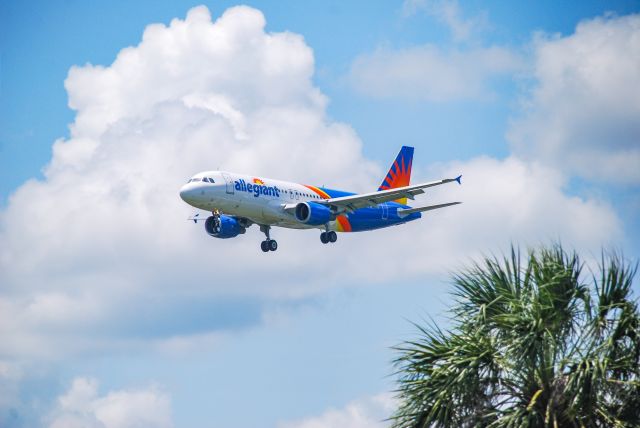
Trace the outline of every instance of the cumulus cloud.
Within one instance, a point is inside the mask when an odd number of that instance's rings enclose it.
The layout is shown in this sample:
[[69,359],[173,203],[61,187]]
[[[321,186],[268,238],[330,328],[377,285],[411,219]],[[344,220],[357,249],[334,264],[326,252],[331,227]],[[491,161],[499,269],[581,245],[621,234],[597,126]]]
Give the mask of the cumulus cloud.
[[[263,254],[257,246],[262,237],[255,227],[239,238],[220,242],[206,235],[201,227],[184,221],[192,211],[177,197],[178,188],[195,172],[217,168],[356,190],[373,189],[385,171],[362,156],[360,140],[350,127],[326,118],[326,98],[312,83],[314,55],[299,34],[265,32],[265,19],[259,11],[246,7],[231,8],[213,22],[207,8],[199,7],[167,26],[156,24],[148,26],[139,45],[122,50],[111,65],[72,67],[66,82],[70,106],[77,111],[70,138],[56,141],[42,180],[29,180],[12,195],[7,208],[0,215],[0,357],[62,358],[73,353],[153,345],[170,353],[191,349],[197,341],[216,346],[222,337],[218,333],[262,323],[262,306],[267,299],[299,299],[331,287],[409,277],[449,269],[451,264],[486,248],[487,241],[506,246],[512,240],[561,239],[591,249],[620,234],[620,223],[610,207],[595,200],[566,196],[563,177],[548,168],[514,158],[499,160],[484,158],[441,166],[420,174],[420,151],[416,153],[414,182],[465,173],[463,187],[448,185],[415,204],[461,200],[465,204],[428,214],[421,222],[368,234],[345,234],[335,246],[321,246],[316,232],[274,231],[281,244],[277,253]],[[496,62],[485,67],[500,67],[501,52],[494,52]]]
[[485,99],[493,96],[492,81],[501,77],[509,76],[519,69],[521,61],[517,55],[506,48],[495,46],[483,48],[443,50],[433,43],[409,48],[396,50],[388,48],[379,48],[375,52],[357,57],[351,65],[349,80],[355,89],[362,94],[378,98],[399,98],[439,102],[472,99]]
[[464,41],[468,41],[479,32],[488,26],[488,21],[486,12],[474,17],[464,17],[458,1],[454,0],[405,0],[402,7],[402,12],[405,17],[411,16],[420,12],[424,12],[433,17],[448,27],[454,40],[459,42]]
[[170,398],[164,393],[153,387],[146,389],[112,391],[103,396],[98,395],[98,384],[95,379],[79,377],[73,380],[71,387],[67,392],[58,398],[56,407],[46,419],[48,428],[121,428],[150,427],[167,428],[172,427],[171,407]]
[[[469,100],[485,100],[494,97],[493,85],[501,79],[508,78],[523,68],[523,61],[519,54],[511,49],[501,46],[482,46],[476,34],[489,25],[485,14],[465,19],[457,0],[407,0],[403,3],[402,14],[407,17],[423,12],[443,23],[450,29],[454,43],[453,46],[444,47],[431,43],[399,49],[383,46],[370,53],[360,55],[352,62],[348,77],[351,86],[358,92],[364,95],[376,98],[396,98],[421,101],[438,102]],[[464,43],[474,39],[474,43]]]
[[386,419],[390,417],[396,406],[395,401],[390,394],[380,394],[375,396],[357,400],[347,404],[344,408],[338,409],[331,408],[325,411],[322,415],[297,421],[285,422],[278,425],[278,428],[334,428],[338,427],[343,428],[380,428],[390,426],[390,423]]
[[[101,334],[83,335],[87,331],[126,337],[130,342],[155,333],[158,324],[172,330],[169,335],[190,334],[225,324],[230,317],[237,324],[234,313],[217,320],[210,309],[233,307],[258,318],[256,304],[226,301],[221,295],[277,295],[298,281],[306,263],[303,255],[290,256],[287,264],[292,279],[267,285],[262,279],[276,276],[283,268],[253,251],[244,264],[234,265],[229,261],[247,259],[247,248],[256,249],[260,238],[238,240],[215,250],[201,229],[184,221],[192,211],[177,197],[180,186],[195,172],[218,168],[316,183],[331,177],[345,187],[362,188],[381,175],[376,166],[362,157],[360,140],[349,126],[325,118],[326,99],[312,83],[314,55],[301,36],[289,33],[266,33],[263,13],[248,7],[233,7],[213,22],[206,7],[198,7],[167,25],[156,24],[148,26],[139,45],[123,49],[111,65],[72,67],[65,84],[76,119],[71,125],[71,138],[54,142],[52,158],[44,171],[45,180],[29,180],[10,197],[8,208],[0,213],[0,298],[2,342],[0,355],[14,355],[17,349],[32,356],[86,348],[82,336],[99,348]],[[178,316],[175,309],[193,322],[176,331],[169,323],[159,323],[159,318]],[[65,347],[43,345],[60,333],[75,338]],[[190,317],[194,297],[210,308]],[[141,310],[138,305],[152,296],[157,301]],[[135,316],[137,323],[118,322]]]
[[[397,228],[386,229],[359,239],[349,239],[352,251],[359,251],[361,258],[348,264],[349,272],[370,280],[373,275],[384,278],[401,272],[405,275],[418,277],[430,274],[444,274],[472,258],[491,252],[498,253],[508,248],[512,242],[527,247],[560,240],[569,247],[596,254],[601,245],[613,245],[622,238],[622,225],[614,210],[606,202],[565,195],[566,177],[552,168],[513,157],[500,160],[489,157],[480,157],[464,162],[458,161],[432,166],[424,172],[430,177],[454,177],[463,172],[462,186],[442,187],[413,202],[413,206],[427,205],[451,201],[462,201],[463,204],[425,213],[422,220]],[[393,263],[385,263],[385,258],[389,253],[380,249],[380,242],[397,254]],[[362,263],[361,260],[376,260],[370,263]],[[369,267],[376,266],[374,274]]]
[[640,184],[640,14],[619,17],[607,16],[581,22],[573,34],[566,36],[539,34],[533,43],[533,87],[525,98],[523,115],[512,123],[508,136],[517,154],[540,160],[588,179],[619,183]]

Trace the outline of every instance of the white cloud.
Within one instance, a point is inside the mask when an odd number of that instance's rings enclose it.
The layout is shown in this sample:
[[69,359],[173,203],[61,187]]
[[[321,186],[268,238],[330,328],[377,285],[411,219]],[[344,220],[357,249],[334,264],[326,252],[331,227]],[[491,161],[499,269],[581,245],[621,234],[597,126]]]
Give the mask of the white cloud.
[[301,420],[281,423],[278,427],[281,428],[377,428],[387,427],[391,425],[386,419],[390,417],[396,406],[395,401],[390,394],[381,394],[354,401],[348,404],[343,409],[328,409],[322,415]]
[[491,84],[493,79],[511,75],[521,67],[520,60],[516,54],[505,48],[497,46],[458,50],[443,50],[432,43],[419,46],[397,50],[381,48],[370,54],[361,55],[352,63],[349,79],[356,90],[363,94],[379,98],[400,98],[441,102],[470,99],[486,99],[493,95]]
[[[493,86],[496,80],[510,77],[523,68],[522,60],[516,52],[504,46],[483,46],[477,34],[484,28],[488,26],[486,14],[465,19],[457,0],[407,0],[403,3],[402,12],[405,18],[423,11],[446,25],[450,29],[455,44],[451,47],[443,48],[435,44],[430,43],[399,49],[383,46],[370,53],[358,56],[351,64],[348,80],[353,88],[361,94],[377,98],[396,98],[421,101],[442,102],[475,99],[485,100],[494,96]],[[472,42],[466,48],[461,42]]]
[[402,7],[402,12],[405,17],[411,16],[421,12],[425,12],[447,26],[451,32],[454,40],[460,42],[465,41],[469,41],[479,32],[488,26],[488,20],[485,12],[477,16],[465,18],[457,0],[405,0]]
[[[426,213],[421,220],[398,228],[387,229],[349,240],[349,251],[359,251],[359,260],[346,260],[348,271],[370,281],[372,277],[391,278],[400,272],[404,275],[419,277],[432,273],[445,274],[468,261],[469,257],[475,257],[492,252],[498,253],[509,248],[510,243],[533,246],[559,240],[569,247],[585,252],[598,252],[600,246],[619,243],[622,238],[622,224],[609,204],[597,200],[565,195],[566,178],[556,170],[514,157],[499,160],[488,157],[480,157],[467,161],[435,165],[425,172],[428,177],[454,177],[462,173],[462,185],[443,186],[412,202],[413,206],[427,205],[451,201],[462,201],[463,204]],[[386,262],[392,256],[393,263]],[[373,272],[370,266],[377,266]]]
[[76,378],[67,392],[58,398],[56,407],[47,419],[49,428],[101,428],[172,427],[171,408],[170,398],[164,393],[153,387],[146,389],[112,391],[103,396],[98,396],[98,384],[95,379],[85,378]]
[[[283,266],[255,251],[261,238],[254,227],[244,239],[215,243],[198,227],[184,221],[192,211],[177,197],[180,186],[195,172],[219,168],[317,183],[331,176],[344,187],[357,189],[375,182],[382,173],[361,155],[361,142],[349,126],[331,121],[325,116],[326,98],[311,82],[314,69],[313,53],[301,36],[289,33],[265,33],[265,19],[259,11],[246,7],[231,8],[213,23],[205,6],[190,10],[185,20],[174,19],[169,26],[157,24],[148,26],[139,45],[122,50],[112,65],[73,67],[65,83],[71,107],[77,111],[70,139],[55,141],[52,160],[44,170],[45,180],[29,180],[11,196],[8,208],[0,213],[0,294],[2,343],[0,355],[28,354],[45,357],[91,346],[101,348],[102,335],[86,334],[89,330],[114,333],[113,327],[132,317],[155,329],[153,319],[167,315],[179,301],[189,315],[189,300],[223,302],[225,295],[249,296],[286,294],[303,276],[307,263],[303,253],[288,257],[287,264],[292,279],[267,285],[263,281],[280,273]],[[134,327],[120,326],[118,334],[128,335],[127,340],[137,340]],[[56,336],[65,336],[68,346],[47,346],[56,342]],[[160,301],[151,306],[138,307],[151,296]],[[231,260],[248,260],[245,266],[234,265]]]
[[640,14],[619,17],[607,16],[581,22],[577,27],[574,34],[564,37],[557,35],[538,35],[534,42],[533,88],[525,100],[524,116],[512,123],[508,136],[516,153],[545,162],[589,179],[613,182],[639,184],[640,178]]

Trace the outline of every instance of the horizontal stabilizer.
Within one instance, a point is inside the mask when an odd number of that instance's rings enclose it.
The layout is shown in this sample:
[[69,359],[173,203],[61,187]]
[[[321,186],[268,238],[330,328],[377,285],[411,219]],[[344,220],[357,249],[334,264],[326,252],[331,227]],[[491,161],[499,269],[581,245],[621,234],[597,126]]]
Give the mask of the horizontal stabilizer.
[[399,217],[404,217],[414,213],[428,211],[446,207],[459,204],[463,202],[451,202],[447,203],[422,207],[413,208],[405,209],[399,209],[397,213]]

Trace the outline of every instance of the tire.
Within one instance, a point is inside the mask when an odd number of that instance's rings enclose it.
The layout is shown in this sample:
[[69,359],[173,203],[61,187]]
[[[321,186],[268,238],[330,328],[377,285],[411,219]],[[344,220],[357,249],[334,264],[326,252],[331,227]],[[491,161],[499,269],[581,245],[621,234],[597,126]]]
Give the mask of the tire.
[[268,246],[270,251],[276,251],[278,247],[277,241],[273,240],[269,240],[271,241],[268,241]]
[[322,232],[320,236],[320,239],[323,244],[327,244],[329,241],[328,237],[326,232]]
[[337,240],[337,234],[335,231],[332,231],[328,232],[328,239],[331,243],[335,243]]
[[261,248],[263,252],[268,252],[269,250],[268,242],[266,241],[262,241],[261,244]]

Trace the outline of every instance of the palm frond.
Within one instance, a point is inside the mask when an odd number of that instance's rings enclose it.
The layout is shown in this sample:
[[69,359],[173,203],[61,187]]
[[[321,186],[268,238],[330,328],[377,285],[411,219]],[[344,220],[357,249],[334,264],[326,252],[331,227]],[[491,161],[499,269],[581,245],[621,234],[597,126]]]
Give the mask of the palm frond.
[[469,426],[502,427],[547,426],[607,426],[640,424],[640,317],[637,304],[630,293],[637,266],[628,265],[620,255],[603,253],[599,276],[592,275],[590,283],[584,281],[584,266],[575,252],[568,253],[558,244],[528,252],[525,263],[519,249],[512,247],[508,257],[489,257],[452,276],[455,304],[451,311],[452,326],[444,332],[435,322],[417,327],[419,338],[396,347],[399,356],[394,363],[397,370],[400,405],[393,418],[395,427]]

